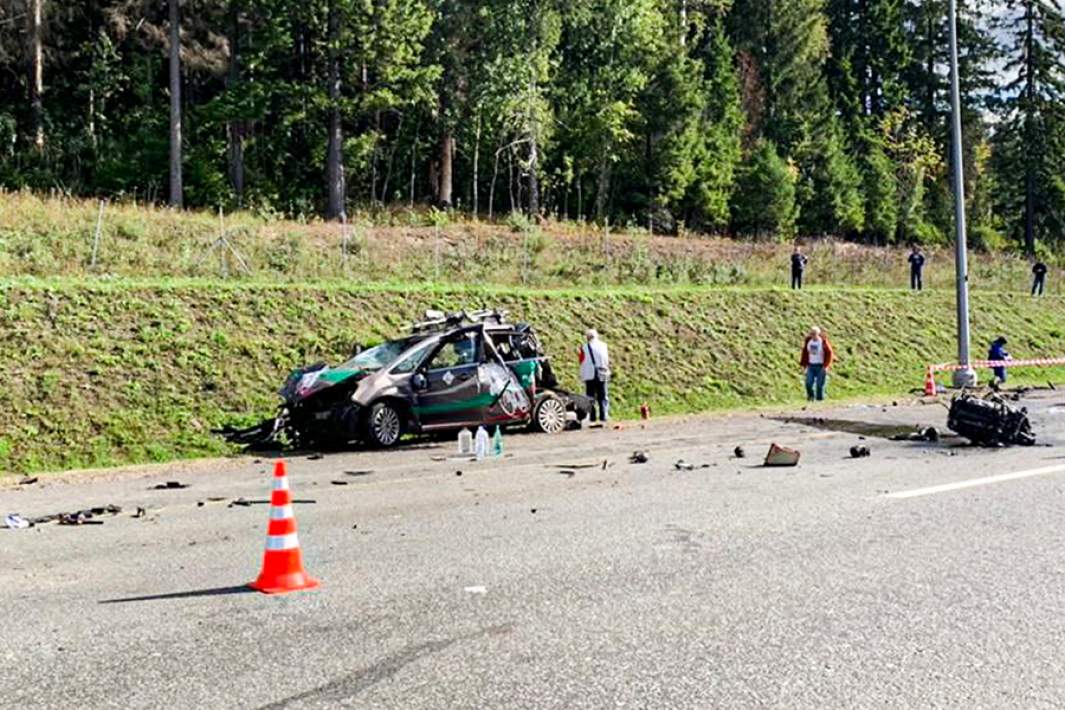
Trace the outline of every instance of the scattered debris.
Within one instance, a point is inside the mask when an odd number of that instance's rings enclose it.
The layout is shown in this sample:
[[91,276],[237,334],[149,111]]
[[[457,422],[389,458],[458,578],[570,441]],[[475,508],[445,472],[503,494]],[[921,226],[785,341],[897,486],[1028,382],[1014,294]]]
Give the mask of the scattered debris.
[[[253,505],[269,505],[271,500],[265,499],[247,499],[240,497],[230,502],[227,507],[235,507],[233,506],[247,507]],[[315,504],[318,502],[314,499],[293,499],[290,504]]]
[[921,437],[928,442],[938,442],[940,439],[940,432],[934,427],[927,427],[921,431]]
[[308,456],[307,455],[307,460],[320,460],[324,458],[324,455],[320,453],[315,453]]
[[564,469],[589,469],[601,466],[605,467],[608,462],[604,460],[601,462],[570,463],[558,464],[549,464],[546,466],[550,467]]
[[32,522],[24,518],[18,514],[10,514],[5,517],[5,526],[9,529],[25,529],[33,526]]
[[189,487],[189,484],[184,484],[178,481],[167,481],[167,482],[158,484],[152,487],[153,490],[163,490],[184,489]]
[[537,508],[533,508],[530,510],[531,514],[536,514],[537,510]]
[[357,524],[353,524],[352,529],[357,529]]
[[135,513],[130,517],[137,518],[142,518],[146,517],[146,512],[145,508],[141,507],[137,507]]
[[478,585],[474,586],[468,586],[464,588],[464,591],[471,594],[486,594],[487,590],[485,586]]
[[19,485],[30,485],[34,484],[38,482],[38,477],[24,477],[18,481]]
[[858,445],[850,448],[850,454],[852,458],[862,458],[870,456],[870,451],[868,447],[863,445]]
[[695,469],[694,464],[689,463],[683,460],[684,459],[680,459],[674,463],[674,469],[679,470],[691,471]]
[[561,475],[571,478],[576,475],[576,471],[570,470],[562,469],[557,472]]
[[947,424],[951,430],[977,444],[985,446],[1034,445],[1037,439],[1031,429],[1026,409],[1013,407],[996,394],[991,394],[982,399],[964,393],[952,401]]
[[734,458],[740,459],[745,458],[746,454],[745,449],[741,446],[736,446],[733,451]]
[[629,458],[630,463],[637,464],[645,464],[649,462],[649,458],[646,452],[641,450],[633,451],[633,454]]
[[772,443],[765,459],[764,465],[768,467],[789,467],[798,465],[800,457],[800,452],[796,450],[782,447],[774,443]]
[[345,486],[349,485],[349,481],[339,480],[330,480],[331,484],[334,485],[341,486]]
[[243,507],[248,507],[253,503],[241,497],[237,499],[232,501],[231,501],[227,507],[231,508],[236,506]]
[[1049,388],[1050,389],[1054,391],[1057,389],[1054,383],[1048,380],[1047,384]]
[[365,476],[370,475],[374,472],[371,470],[344,470],[344,475],[356,477],[361,476]]
[[464,473],[460,470],[457,470],[455,473],[456,476],[462,476],[463,474]]

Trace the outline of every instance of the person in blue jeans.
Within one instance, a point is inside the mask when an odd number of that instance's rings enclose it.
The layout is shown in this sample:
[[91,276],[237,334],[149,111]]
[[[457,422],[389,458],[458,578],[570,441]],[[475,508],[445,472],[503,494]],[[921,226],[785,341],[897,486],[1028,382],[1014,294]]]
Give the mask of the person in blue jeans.
[[[998,362],[1010,360],[1011,356],[1006,350],[1007,339],[1003,336],[993,341],[989,349],[988,360]],[[1004,384],[1007,379],[1007,368],[1003,366],[997,366],[992,368],[994,378],[991,384]]]
[[813,327],[805,339],[799,365],[805,370],[805,382],[807,397],[810,401],[820,401],[824,399],[828,371],[834,361],[834,352],[832,346],[827,337],[819,327]]

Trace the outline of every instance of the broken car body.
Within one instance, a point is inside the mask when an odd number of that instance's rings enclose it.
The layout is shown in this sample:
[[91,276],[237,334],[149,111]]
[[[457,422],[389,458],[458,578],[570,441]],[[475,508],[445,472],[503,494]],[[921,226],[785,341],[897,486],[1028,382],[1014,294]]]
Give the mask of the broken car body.
[[557,433],[588,415],[591,406],[586,398],[560,389],[539,341],[529,324],[508,322],[504,312],[490,311],[449,313],[428,312],[424,321],[415,324],[408,335],[361,351],[336,368],[320,363],[292,372],[279,392],[283,400],[277,417],[250,429],[222,431],[229,441],[251,444],[275,440],[283,433],[288,442],[297,446],[342,445],[355,440],[379,447],[395,446],[405,433],[420,434],[480,426],[527,426],[542,432]]

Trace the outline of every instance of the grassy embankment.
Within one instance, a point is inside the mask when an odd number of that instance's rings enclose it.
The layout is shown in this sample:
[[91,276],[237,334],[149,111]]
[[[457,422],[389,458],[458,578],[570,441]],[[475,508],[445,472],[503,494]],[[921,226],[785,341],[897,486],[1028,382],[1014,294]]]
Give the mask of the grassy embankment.
[[[243,275],[232,254],[225,255],[229,279],[277,282],[434,282],[528,286],[538,288],[634,285],[773,286],[786,284],[790,244],[741,242],[727,239],[654,237],[638,231],[603,230],[593,225],[551,222],[539,227],[517,218],[494,224],[465,221],[457,215],[399,210],[356,215],[346,243],[337,224],[266,219],[246,212],[225,216],[225,228],[231,243],[248,264],[252,275]],[[112,204],[105,208],[96,266],[90,266],[97,205],[91,201],[43,198],[28,193],[0,193],[0,276],[168,278],[219,278],[223,269],[219,252],[210,249],[219,234],[219,218],[209,213],[177,213],[153,206]],[[904,249],[868,248],[844,242],[811,242],[808,283],[820,285],[904,288],[908,277]],[[1029,266],[1024,260],[1003,254],[972,254],[971,282],[976,290],[1019,291],[1030,286]],[[931,250],[926,271],[926,284],[948,288],[953,282],[953,259],[949,250]],[[1057,290],[1062,274],[1056,267],[1048,277],[1052,292]]]
[[[272,412],[276,387],[291,367],[322,359],[334,362],[345,356],[354,340],[369,341],[396,334],[423,308],[497,305],[537,324],[561,374],[572,384],[572,354],[585,324],[597,324],[611,344],[615,361],[614,397],[617,414],[631,417],[645,400],[657,415],[799,401],[801,394],[796,352],[803,330],[816,322],[832,333],[841,358],[830,386],[833,397],[900,393],[919,385],[925,363],[952,359],[953,299],[948,291],[915,294],[886,290],[812,290],[799,294],[772,289],[619,288],[588,291],[536,290],[502,287],[292,285],[150,280],[139,281],[6,279],[0,283],[0,412],[0,472],[29,471],[159,460],[225,452],[227,448],[208,431],[223,422],[253,420]],[[1065,302],[1052,296],[1038,302],[1017,293],[998,295],[977,292],[974,297],[974,343],[980,352],[993,335],[1008,333],[1015,357],[1065,353]],[[1044,382],[1049,374],[1040,371],[1032,376]]]

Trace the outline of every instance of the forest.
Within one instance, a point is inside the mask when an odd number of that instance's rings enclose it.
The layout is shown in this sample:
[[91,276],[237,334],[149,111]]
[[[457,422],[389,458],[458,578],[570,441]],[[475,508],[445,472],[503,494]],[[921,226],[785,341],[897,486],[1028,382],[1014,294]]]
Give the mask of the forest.
[[[947,0],[0,0],[0,187],[169,204],[177,208],[245,209],[301,219],[346,219],[353,212],[430,205],[490,220],[521,212],[531,219],[588,220],[668,234],[682,232],[779,239],[831,236],[880,244],[941,244],[952,240]],[[970,242],[981,249],[1054,253],[1065,246],[1065,27],[1059,0],[959,0],[960,73]]]

